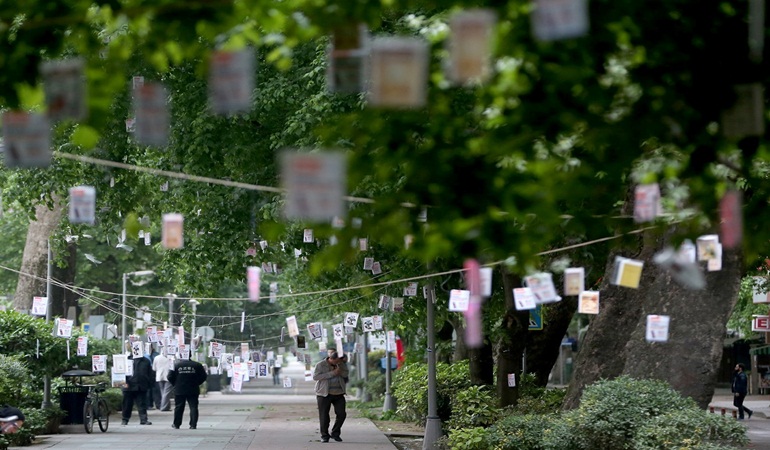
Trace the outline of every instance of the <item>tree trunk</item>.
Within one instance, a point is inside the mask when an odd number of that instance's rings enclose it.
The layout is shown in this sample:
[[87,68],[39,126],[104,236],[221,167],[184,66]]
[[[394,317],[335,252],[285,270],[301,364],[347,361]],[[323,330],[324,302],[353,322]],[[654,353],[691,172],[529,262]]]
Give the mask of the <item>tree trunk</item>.
[[465,333],[464,320],[462,316],[457,315],[448,319],[448,321],[452,326],[454,330],[454,335],[455,341],[453,357],[452,358],[452,362],[459,362],[468,359],[469,355],[469,350],[465,343]]
[[530,342],[527,348],[527,373],[533,373],[536,377],[536,381],[539,386],[546,386],[552,369],[558,358],[561,343],[566,334],[577,307],[577,297],[565,297],[560,302],[543,306],[543,330],[529,332]]
[[[529,311],[517,311],[514,306],[513,295],[513,288],[519,285],[519,281],[504,268],[501,269],[505,295],[506,311],[502,326],[505,334],[498,347],[497,360],[497,391],[501,407],[516,405],[519,393],[520,376],[523,370],[522,357],[527,344],[529,323]],[[508,374],[514,374],[516,383],[516,387],[509,387]]]
[[[601,288],[600,313],[592,319],[575,363],[575,375],[571,383],[563,407],[567,409],[577,408],[584,387],[602,378],[611,379],[621,375],[627,375],[637,378],[651,378],[665,381],[682,394],[691,397],[705,410],[713,394],[718,364],[721,357],[725,325],[738,297],[741,272],[741,258],[738,251],[724,251],[722,271],[706,272],[707,287],[703,290],[687,290],[672,280],[670,275],[652,262],[652,256],[664,246],[664,239],[645,233],[641,250],[635,254],[624,252],[624,256],[645,261],[639,289],[631,289],[608,284],[613,271],[615,253],[611,254],[605,271],[606,275]],[[645,340],[646,317],[653,314],[670,316],[669,341],[661,343],[650,343]]]
[[58,198],[54,198],[54,206],[51,210],[45,204],[41,204],[36,207],[36,220],[30,223],[28,230],[19,279],[14,297],[13,308],[17,311],[27,311],[31,309],[33,296],[46,296],[47,258],[47,242],[59,224],[63,210],[63,206]]
[[[75,317],[70,319],[75,319],[75,324],[78,325],[78,312],[79,314],[78,301],[79,295],[71,289],[61,287],[54,285],[52,288],[52,298],[50,302],[52,316],[68,317],[69,307],[75,307]],[[73,241],[66,246],[64,258],[67,265],[62,268],[55,266],[52,269],[52,278],[67,285],[73,285],[77,269],[76,265],[77,259],[77,244]]]

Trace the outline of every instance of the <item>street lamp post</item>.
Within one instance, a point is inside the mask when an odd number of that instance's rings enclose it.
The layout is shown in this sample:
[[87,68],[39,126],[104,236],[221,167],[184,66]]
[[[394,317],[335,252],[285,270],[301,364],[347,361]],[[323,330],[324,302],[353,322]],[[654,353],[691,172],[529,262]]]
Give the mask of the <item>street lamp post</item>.
[[121,346],[123,346],[122,351],[123,353],[125,351],[126,333],[126,318],[127,314],[126,309],[127,305],[126,290],[127,280],[129,276],[142,276],[153,275],[155,271],[147,270],[137,271],[133,272],[123,273],[122,306],[121,339],[122,341]]
[[173,315],[174,301],[177,296],[176,294],[171,293],[167,293],[166,296],[168,299],[168,327],[171,328],[173,327]]
[[196,323],[196,314],[198,301],[194,299],[190,299],[189,303],[191,304],[192,308],[192,320],[190,340],[191,359],[197,360],[196,353],[195,343]]

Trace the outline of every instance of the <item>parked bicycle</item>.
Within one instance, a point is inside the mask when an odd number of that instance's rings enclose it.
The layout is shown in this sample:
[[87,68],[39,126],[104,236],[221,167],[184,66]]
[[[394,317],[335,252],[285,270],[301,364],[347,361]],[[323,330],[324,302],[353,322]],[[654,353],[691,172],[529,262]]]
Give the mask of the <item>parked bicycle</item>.
[[107,382],[101,382],[91,385],[81,385],[89,388],[85,403],[83,409],[84,426],[87,433],[93,433],[94,421],[98,422],[99,429],[103,432],[107,431],[109,424],[109,416],[110,412],[109,407],[105,399],[99,395],[106,391]]

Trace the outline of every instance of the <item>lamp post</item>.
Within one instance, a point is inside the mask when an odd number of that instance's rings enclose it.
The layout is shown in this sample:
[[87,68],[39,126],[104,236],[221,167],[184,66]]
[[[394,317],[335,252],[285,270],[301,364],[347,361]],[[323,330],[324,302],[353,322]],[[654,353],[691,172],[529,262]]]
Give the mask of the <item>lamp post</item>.
[[172,293],[167,293],[166,296],[168,299],[168,327],[171,328],[173,327],[173,309],[174,301],[177,297],[177,295]]
[[196,353],[195,343],[196,323],[196,314],[198,301],[194,299],[190,299],[189,302],[192,307],[192,320],[190,340],[191,359],[197,360]]
[[[123,273],[123,277],[122,279],[123,283],[122,298],[122,306],[121,339],[122,341],[121,346],[125,346],[126,338],[126,307],[127,303],[126,298],[126,290],[127,280],[129,276],[142,276],[153,275],[155,271],[147,270],[142,270],[144,271],[139,271]],[[123,347],[121,352],[125,352],[125,347]]]

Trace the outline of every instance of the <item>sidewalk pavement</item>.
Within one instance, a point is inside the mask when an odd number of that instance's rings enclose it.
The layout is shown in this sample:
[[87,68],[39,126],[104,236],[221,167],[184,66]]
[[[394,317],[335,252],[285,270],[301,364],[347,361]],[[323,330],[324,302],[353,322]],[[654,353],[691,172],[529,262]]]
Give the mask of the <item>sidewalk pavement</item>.
[[347,418],[342,428],[342,442],[321,443],[315,395],[229,394],[213,392],[200,399],[200,416],[196,430],[189,430],[189,406],[185,411],[182,428],[172,430],[173,412],[147,411],[152,425],[140,425],[136,410],[127,426],[121,426],[120,412],[113,412],[107,432],[101,433],[95,423],[93,434],[86,434],[83,425],[62,425],[62,434],[38,436],[32,446],[17,448],[30,449],[78,450],[85,449],[135,450],[181,449],[216,450],[226,449],[233,450],[251,449],[294,450],[346,447],[351,449],[392,450],[397,449],[385,435],[368,419],[361,417],[358,411],[349,404],[347,410]]
[[[748,395],[744,401],[744,405],[753,411],[752,418],[741,422],[747,427],[747,433],[751,442],[745,449],[757,449],[766,450],[770,449],[770,395],[755,395]],[[732,416],[732,410],[738,410],[733,405],[733,395],[729,389],[717,389],[709,406],[715,406],[715,414],[721,414],[720,408],[727,408],[726,415]]]

